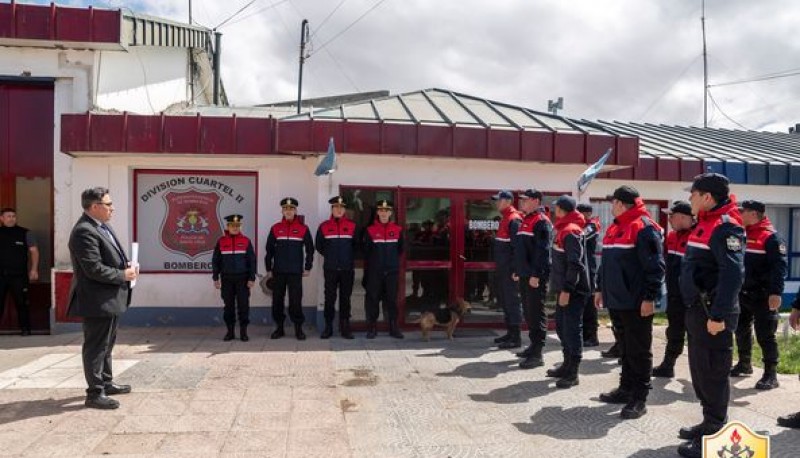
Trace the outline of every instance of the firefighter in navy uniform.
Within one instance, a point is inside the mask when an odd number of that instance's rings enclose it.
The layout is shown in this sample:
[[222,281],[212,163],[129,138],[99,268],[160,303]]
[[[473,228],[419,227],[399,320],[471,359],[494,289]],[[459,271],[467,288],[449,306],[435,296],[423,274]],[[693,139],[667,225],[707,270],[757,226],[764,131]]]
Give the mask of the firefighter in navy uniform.
[[356,239],[356,224],[345,216],[346,204],[342,196],[335,196],[328,201],[331,206],[331,217],[320,224],[315,239],[315,247],[324,259],[323,267],[324,271],[324,311],[325,327],[319,338],[328,339],[333,335],[333,323],[336,313],[335,305],[338,291],[339,303],[339,330],[342,337],[346,339],[354,339],[350,329],[351,299],[354,281],[354,254]]
[[283,216],[282,220],[272,226],[267,239],[265,259],[265,265],[268,277],[272,277],[274,281],[272,308],[272,316],[276,324],[276,329],[271,335],[271,339],[277,339],[285,336],[284,327],[285,317],[284,300],[287,289],[289,294],[289,315],[295,327],[295,335],[298,340],[306,340],[302,327],[305,319],[302,309],[302,279],[309,275],[313,263],[314,247],[310,229],[296,218],[298,199],[287,197],[280,201]]
[[618,332],[622,364],[619,386],[610,392],[601,394],[600,400],[608,403],[625,404],[620,413],[623,419],[636,419],[647,413],[646,400],[651,388],[652,358],[652,326],[655,302],[661,291],[665,269],[662,230],[653,220],[636,189],[630,186],[620,186],[610,197],[614,222],[605,233],[594,301],[597,308],[604,306],[617,315],[620,326]]
[[593,296],[595,285],[597,266],[596,254],[598,242],[600,238],[601,226],[599,218],[592,216],[593,211],[593,207],[588,204],[582,203],[577,205],[577,209],[584,217],[586,221],[584,228],[584,238],[586,262],[589,274],[589,280],[591,293],[587,298],[587,302],[584,308],[583,315],[583,326],[582,330],[584,347],[595,347],[599,345],[598,334],[598,314],[593,302]]
[[521,347],[520,327],[522,320],[522,313],[518,287],[514,280],[515,271],[514,248],[512,242],[522,222],[522,215],[513,205],[513,195],[510,191],[502,190],[490,198],[495,201],[497,209],[500,213],[501,219],[494,239],[493,248],[495,264],[495,292],[498,304],[502,307],[507,331],[505,335],[497,338],[493,341],[501,348],[507,349]]
[[256,275],[256,260],[254,247],[250,240],[241,233],[241,228],[243,216],[238,214],[225,216],[226,224],[226,232],[216,243],[212,257],[212,278],[216,289],[221,289],[221,294],[224,304],[223,318],[227,327],[227,332],[223,340],[228,341],[235,339],[235,327],[237,315],[240,327],[240,339],[245,342],[249,340],[247,329],[249,322],[249,307],[250,289],[254,286]]
[[727,413],[730,396],[729,369],[732,363],[734,331],[737,325],[739,314],[738,296],[744,277],[745,234],[740,213],[734,200],[729,194],[729,180],[724,176],[713,172],[696,176],[690,190],[690,203],[698,222],[690,234],[685,255],[681,265],[680,284],[682,296],[687,309],[686,318],[690,372],[695,393],[703,408],[703,421],[695,426],[680,428],[679,437],[688,441],[678,448],[679,455],[686,457],[702,457],[702,436],[718,432],[728,420]]
[[546,372],[546,376],[560,378],[556,383],[557,388],[569,388],[579,384],[578,374],[582,355],[582,324],[583,308],[586,304],[590,289],[583,236],[585,220],[582,214],[576,210],[575,198],[565,195],[558,198],[555,203],[555,212],[556,216],[555,227],[556,234],[552,249],[551,290],[558,292],[556,308],[556,328],[558,336],[561,341],[564,360],[561,365]]
[[28,292],[30,282],[38,280],[38,271],[39,253],[37,244],[32,232],[26,228],[17,225],[17,216],[14,208],[3,208],[0,212],[0,320],[3,315],[7,292],[11,293],[17,308],[18,318],[22,336],[27,336],[31,334],[31,329]]
[[738,324],[735,332],[739,361],[731,370],[731,376],[742,376],[752,374],[751,356],[752,352],[752,329],[754,324],[756,337],[763,354],[764,374],[754,387],[760,390],[769,390],[778,387],[777,370],[779,354],[776,336],[779,319],[779,312],[787,269],[786,243],[775,230],[765,213],[766,207],[761,201],[747,200],[741,203],[740,209],[745,227],[747,241],[744,258],[745,266],[745,278],[739,295],[740,313]]
[[366,339],[374,339],[377,335],[377,323],[380,313],[380,304],[383,303],[387,316],[390,336],[399,339],[404,337],[398,326],[397,306],[398,280],[400,261],[403,251],[403,239],[402,228],[391,220],[393,205],[389,200],[381,200],[376,203],[377,219],[363,231],[363,245],[365,264],[365,279],[366,291],[365,308],[368,328]]
[[521,210],[526,214],[514,239],[515,244],[514,251],[516,263],[516,272],[523,309],[529,332],[530,345],[517,355],[525,360],[520,362],[520,368],[526,369],[543,366],[542,351],[545,344],[547,329],[547,318],[544,307],[544,300],[546,295],[551,263],[550,253],[552,234],[552,225],[541,205],[543,195],[539,190],[529,189],[519,195]]
[[[799,289],[792,303],[792,310],[789,318],[789,322],[793,329],[800,331],[800,291]],[[790,428],[800,429],[800,410],[798,412],[778,418],[777,423],[780,426]]]
[[664,210],[668,215],[671,231],[667,234],[666,243],[666,271],[667,305],[666,313],[668,322],[666,331],[667,343],[664,358],[661,364],[653,369],[653,377],[674,378],[674,366],[677,359],[683,352],[686,330],[686,310],[681,294],[679,281],[681,265],[694,221],[691,205],[685,201],[675,201],[670,209]]

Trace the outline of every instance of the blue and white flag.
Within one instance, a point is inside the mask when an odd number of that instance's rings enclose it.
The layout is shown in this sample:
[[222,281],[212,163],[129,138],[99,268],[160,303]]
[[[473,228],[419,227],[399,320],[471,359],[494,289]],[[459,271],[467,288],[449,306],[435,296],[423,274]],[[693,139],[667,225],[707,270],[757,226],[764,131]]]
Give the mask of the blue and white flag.
[[335,150],[333,137],[330,137],[328,148],[327,152],[318,165],[315,171],[315,176],[321,176],[330,175],[334,173],[337,169],[337,160]]
[[600,171],[612,153],[612,148],[609,148],[601,158],[595,163],[585,170],[579,178],[577,182],[578,193],[583,194],[589,186],[591,182]]

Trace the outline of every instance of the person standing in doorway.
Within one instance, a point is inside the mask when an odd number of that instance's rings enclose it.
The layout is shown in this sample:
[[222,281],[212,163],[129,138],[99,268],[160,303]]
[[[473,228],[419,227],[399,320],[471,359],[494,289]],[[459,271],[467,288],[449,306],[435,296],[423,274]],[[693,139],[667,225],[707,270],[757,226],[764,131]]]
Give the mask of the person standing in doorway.
[[18,321],[22,336],[27,336],[31,334],[29,295],[29,284],[38,280],[39,250],[33,233],[26,228],[17,225],[17,214],[14,208],[3,208],[0,213],[0,320],[3,316],[7,293],[11,294],[17,309]]
[[377,217],[373,223],[364,230],[362,243],[364,252],[366,294],[365,307],[368,328],[366,339],[374,339],[377,335],[377,323],[380,313],[380,306],[382,301],[387,315],[390,336],[399,339],[405,338],[398,326],[397,298],[398,294],[398,280],[400,261],[403,251],[403,235],[402,228],[391,220],[393,209],[393,203],[387,200],[381,200],[376,203]]
[[354,337],[350,329],[351,305],[351,298],[354,281],[354,255],[356,240],[356,224],[346,217],[346,202],[341,196],[335,196],[328,201],[331,206],[331,215],[329,219],[321,223],[316,234],[315,244],[317,251],[324,257],[324,311],[325,327],[319,338],[328,339],[333,335],[333,324],[336,313],[335,306],[338,292],[339,306],[339,332],[344,339],[353,339]]
[[499,227],[495,235],[493,247],[495,264],[495,292],[498,304],[502,307],[507,331],[506,334],[493,340],[498,344],[498,348],[505,349],[517,348],[521,346],[521,339],[520,328],[522,320],[522,311],[518,288],[514,278],[515,274],[514,269],[514,248],[512,242],[522,222],[522,215],[513,205],[514,194],[507,190],[502,190],[490,198],[495,201],[496,207],[500,215]]
[[285,307],[284,299],[288,288],[289,300],[289,315],[295,327],[295,336],[297,340],[305,340],[306,336],[302,327],[305,319],[302,307],[302,280],[309,275],[313,264],[314,246],[309,227],[296,218],[299,201],[292,197],[281,198],[282,219],[273,225],[269,233],[266,246],[265,265],[267,276],[273,278],[274,284],[272,306],[272,315],[276,328],[270,337],[275,340],[284,337]]
[[84,339],[82,354],[84,373],[87,384],[85,405],[90,408],[105,409],[117,409],[120,402],[108,396],[131,393],[131,385],[116,385],[113,380],[112,363],[112,353],[116,338],[120,316],[126,311],[131,301],[131,282],[138,277],[138,269],[131,266],[125,251],[108,223],[114,213],[114,207],[108,188],[96,187],[82,191],[81,202],[84,212],[72,229],[69,240],[70,257],[74,271],[69,294],[68,316],[82,317]]
[[250,291],[255,283],[256,273],[256,257],[253,245],[249,239],[241,233],[243,215],[233,214],[225,217],[226,223],[226,232],[217,242],[212,257],[212,279],[216,289],[220,289],[224,305],[223,317],[228,331],[222,340],[227,341],[235,339],[235,326],[238,313],[241,340],[245,342],[249,340],[247,329],[249,322],[249,307]]

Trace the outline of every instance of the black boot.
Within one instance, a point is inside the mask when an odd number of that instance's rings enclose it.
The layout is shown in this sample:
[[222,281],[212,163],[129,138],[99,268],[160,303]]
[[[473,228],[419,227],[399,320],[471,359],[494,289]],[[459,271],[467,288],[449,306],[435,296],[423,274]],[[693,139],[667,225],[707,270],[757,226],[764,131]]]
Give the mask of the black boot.
[[507,327],[507,329],[506,334],[505,334],[494,339],[494,344],[499,344],[505,342],[511,338],[511,334],[510,327]]
[[302,328],[302,324],[295,324],[295,335],[297,340],[301,340],[301,341],[306,339],[306,335],[304,333]]
[[275,339],[279,339],[285,336],[284,326],[283,323],[277,323],[275,331],[271,334],[270,338],[274,340]]
[[780,417],[779,416],[777,422],[779,426],[789,428],[793,428],[797,429],[800,428],[800,412],[796,413]]
[[509,332],[510,338],[507,340],[498,344],[498,348],[503,349],[508,349],[517,348],[521,347],[521,341],[520,326],[510,326]]
[[619,351],[618,344],[615,342],[608,350],[604,351],[601,352],[601,356],[605,358],[620,358],[621,356],[621,352]]
[[777,368],[775,364],[767,364],[763,375],[761,379],[756,383],[755,388],[759,390],[770,390],[776,388],[780,386],[779,382],[777,379]]
[[730,374],[731,377],[745,377],[753,374],[753,371],[751,363],[749,360],[740,359],[738,363],[731,369]]
[[670,378],[674,377],[674,368],[676,357],[672,355],[665,355],[663,362],[658,366],[654,367],[652,371],[652,377]]
[[235,339],[234,325],[227,325],[227,332],[222,340],[226,341],[230,341],[234,339]]
[[638,396],[631,399],[622,409],[620,414],[623,419],[636,419],[642,416],[647,413],[646,403],[645,400]]
[[519,367],[522,369],[531,369],[537,367],[543,366],[544,362],[542,356],[542,348],[535,348],[529,347],[530,351],[527,355],[524,360],[519,363]]
[[566,354],[564,356],[564,361],[558,366],[554,368],[550,369],[546,371],[546,376],[554,378],[561,378],[565,376],[569,365],[570,356]]
[[568,359],[568,366],[565,371],[565,375],[559,379],[556,383],[556,387],[561,389],[565,389],[570,388],[579,384],[579,379],[578,374],[580,363],[580,359],[573,356]]
[[333,332],[333,327],[332,322],[326,322],[323,332],[320,334],[320,338],[323,339],[328,339],[332,336]]
[[600,394],[599,398],[601,402],[613,404],[626,404],[630,402],[631,396],[631,392],[621,387],[619,387],[608,393],[604,393]]
[[247,325],[241,325],[240,328],[240,337],[241,341],[245,342],[249,341],[249,337],[247,333]]
[[366,335],[366,339],[375,339],[377,335],[377,327],[375,323],[369,323]]
[[529,357],[532,353],[534,349],[533,343],[523,350],[519,352],[516,353],[516,356],[521,358],[525,358]]
[[350,325],[349,320],[341,320],[339,325],[340,333],[342,338],[350,340],[350,339],[354,339],[354,337],[350,328]]
[[399,339],[403,339],[404,337],[398,326],[397,321],[393,320],[392,319],[389,323],[389,335],[394,338]]

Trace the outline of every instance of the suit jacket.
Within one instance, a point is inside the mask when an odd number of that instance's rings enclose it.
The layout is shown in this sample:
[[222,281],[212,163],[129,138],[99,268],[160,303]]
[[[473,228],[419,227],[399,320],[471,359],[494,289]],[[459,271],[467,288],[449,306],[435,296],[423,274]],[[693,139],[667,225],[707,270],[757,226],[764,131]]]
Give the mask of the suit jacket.
[[[126,281],[124,273],[128,259],[124,252],[120,252],[93,219],[84,213],[73,228],[69,241],[70,254],[74,272],[70,289],[68,315],[80,317],[109,317],[121,314],[127,310],[131,300],[130,282]],[[122,246],[112,232],[113,236],[121,250]]]

